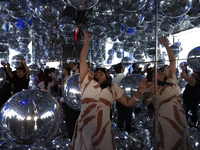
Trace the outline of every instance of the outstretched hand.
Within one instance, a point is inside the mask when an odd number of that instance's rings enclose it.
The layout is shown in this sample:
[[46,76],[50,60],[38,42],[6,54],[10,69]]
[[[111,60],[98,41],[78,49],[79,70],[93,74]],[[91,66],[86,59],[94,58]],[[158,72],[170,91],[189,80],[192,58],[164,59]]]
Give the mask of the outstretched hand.
[[158,40],[166,47],[168,46],[168,37],[166,35],[161,37],[163,38],[161,39]]
[[91,41],[92,37],[92,36],[88,34],[88,32],[84,29],[83,31],[86,41]]
[[147,78],[143,78],[143,80],[142,80],[138,89],[138,93],[142,95],[145,91],[147,86]]

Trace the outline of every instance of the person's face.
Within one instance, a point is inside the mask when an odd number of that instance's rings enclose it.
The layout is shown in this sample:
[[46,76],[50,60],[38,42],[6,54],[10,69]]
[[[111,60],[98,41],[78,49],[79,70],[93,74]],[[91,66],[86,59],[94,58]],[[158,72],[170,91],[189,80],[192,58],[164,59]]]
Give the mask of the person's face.
[[106,76],[105,72],[101,69],[97,70],[96,70],[94,74],[94,77],[97,79],[99,79],[97,80],[102,82],[106,80]]
[[64,67],[62,72],[64,75],[68,73],[67,72],[65,68]]
[[134,70],[137,71],[138,71],[139,67],[137,64],[134,66]]
[[[158,70],[157,73],[157,81],[164,81],[166,75],[166,71],[164,70]],[[156,80],[155,79],[155,73],[153,70],[152,77],[152,81]]]
[[26,73],[25,74],[24,70],[20,69],[17,69],[17,76],[21,77],[25,75]]
[[194,78],[199,78],[199,74],[195,71],[192,72],[194,72],[193,75]]

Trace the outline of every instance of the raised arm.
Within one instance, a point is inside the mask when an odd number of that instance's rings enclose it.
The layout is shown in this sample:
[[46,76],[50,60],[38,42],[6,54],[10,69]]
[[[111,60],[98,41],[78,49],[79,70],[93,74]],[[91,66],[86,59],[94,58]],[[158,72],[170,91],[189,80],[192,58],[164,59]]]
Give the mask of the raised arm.
[[170,47],[168,43],[168,40],[167,36],[163,36],[161,40],[159,40],[165,47],[167,52],[170,63],[169,68],[172,72],[172,73],[176,74],[176,59],[173,52]]
[[86,75],[87,75],[88,67],[86,60],[87,56],[87,52],[88,50],[89,44],[92,38],[92,36],[90,36],[86,30],[83,30],[83,31],[85,38],[85,42],[80,55],[80,84],[82,83]]
[[8,62],[6,65],[6,70],[7,74],[11,77],[9,78],[13,78],[13,73],[11,71],[10,64]]
[[185,64],[182,70],[181,77],[184,79],[188,82],[190,86],[194,86],[196,83],[196,79],[192,77],[190,77],[186,74],[186,70],[187,64]]
[[29,79],[30,75],[30,73],[29,69],[26,64],[25,58],[20,58],[20,59],[24,66],[26,71],[26,78]]
[[147,84],[147,80],[145,77],[141,82],[136,94],[132,97],[130,98],[129,98],[124,95],[121,96],[117,101],[121,103],[122,104],[127,107],[131,107],[139,101],[140,101],[141,96],[142,96],[145,91]]

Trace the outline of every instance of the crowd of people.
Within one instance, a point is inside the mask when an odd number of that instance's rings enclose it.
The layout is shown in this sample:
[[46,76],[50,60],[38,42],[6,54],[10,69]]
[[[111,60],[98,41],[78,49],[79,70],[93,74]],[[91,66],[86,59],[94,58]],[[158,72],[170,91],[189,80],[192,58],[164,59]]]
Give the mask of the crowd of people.
[[[92,38],[84,29],[85,42],[80,55],[80,63],[71,63],[64,67],[62,71],[62,78],[58,78],[59,71],[54,68],[40,70],[37,75],[38,89],[51,93],[54,96],[60,96],[61,98],[59,101],[65,115],[68,131],[69,138],[72,139],[71,149],[77,150],[88,149],[104,149],[106,144],[107,150],[115,149],[113,134],[111,124],[111,108],[116,107],[118,117],[117,126],[120,130],[124,130],[131,134],[131,126],[133,107],[136,103],[142,99],[142,104],[148,108],[150,118],[155,119],[154,129],[156,138],[155,143],[156,150],[163,149],[190,149],[190,145],[188,127],[188,113],[190,109],[192,113],[192,126],[196,126],[198,121],[197,108],[199,103],[200,89],[200,72],[194,70],[193,76],[189,76],[187,73],[187,65],[186,63],[180,76],[188,82],[183,95],[177,83],[176,68],[176,59],[171,49],[168,44],[168,39],[164,35],[160,41],[166,49],[169,59],[169,65],[165,65],[161,68],[155,71],[155,65],[159,65],[160,61],[151,68],[149,63],[143,71],[135,62],[132,66],[133,72],[129,69],[126,75],[124,73],[124,66],[120,63],[114,65],[114,69],[117,74],[112,78],[108,69],[104,68],[98,68],[92,70],[86,60],[88,47]],[[24,89],[28,89],[30,74],[29,68],[27,67],[25,59],[21,57],[21,63],[16,69],[16,71],[12,71],[9,63],[1,62],[2,66],[6,73],[7,77],[5,84],[0,90],[0,107],[14,94]],[[72,76],[80,72],[79,79],[79,85],[81,93],[81,110],[75,110],[69,107],[65,102],[62,97],[62,90],[66,81]],[[141,82],[134,97],[126,97],[124,94],[125,91],[119,87],[119,84],[122,79],[133,74],[141,74],[147,76]]]

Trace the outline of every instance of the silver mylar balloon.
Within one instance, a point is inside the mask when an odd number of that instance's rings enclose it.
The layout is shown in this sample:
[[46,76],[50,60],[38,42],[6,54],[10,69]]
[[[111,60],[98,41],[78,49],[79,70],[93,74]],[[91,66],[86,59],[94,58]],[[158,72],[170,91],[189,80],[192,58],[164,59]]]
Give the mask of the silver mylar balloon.
[[190,141],[191,147],[192,149],[196,150],[200,149],[200,144],[199,143],[200,137],[200,133],[198,129],[196,128],[189,128],[190,137]]
[[51,144],[52,144],[51,148],[63,150],[70,150],[71,144],[71,140],[70,139],[65,137],[65,138],[62,136],[58,136],[53,139]]
[[99,0],[88,0],[90,1],[86,0],[67,0],[69,4],[73,7],[78,10],[86,10],[91,8],[98,3]]
[[179,65],[179,68],[182,69],[183,69],[183,68],[186,63],[185,60],[183,63],[182,61]]
[[34,12],[36,14],[37,18],[39,18],[41,21],[46,22],[50,22],[54,21],[57,17],[58,13],[58,11],[55,7],[51,2],[47,3],[48,2],[41,2],[37,4],[37,8],[36,6]]
[[39,72],[39,68],[37,64],[31,64],[29,67],[31,77],[32,76],[36,76]]
[[160,28],[162,32],[165,32],[163,33],[168,34],[172,32],[174,28],[169,22],[167,19],[164,19],[162,23],[160,24]]
[[184,90],[187,83],[182,77],[179,77],[177,81],[177,83],[178,85],[182,92]]
[[170,17],[169,16],[168,21],[170,24],[171,25],[175,27],[176,27],[182,24],[186,19],[186,15],[184,15],[180,17],[173,17],[175,18]]
[[132,74],[132,75],[124,77],[124,78],[120,81],[119,86],[126,91],[125,92],[124,94],[128,97],[131,97],[135,95],[139,86],[141,82],[144,77],[143,75],[139,74]]
[[140,50],[136,50],[133,54],[135,60],[140,60],[144,58],[144,52]]
[[67,80],[64,84],[63,93],[63,97],[67,105],[71,108],[76,110],[80,110],[81,108],[81,94],[79,86],[79,74],[76,74],[74,75]]
[[118,2],[119,4],[125,11],[130,12],[135,12],[141,10],[145,5],[147,1],[148,0],[127,0],[129,1],[125,0],[119,0]]
[[102,35],[106,30],[106,26],[104,21],[99,18],[95,18],[95,19],[88,21],[89,24],[87,29],[89,33],[90,33],[97,36]]
[[11,60],[11,65],[14,67],[18,67],[21,62],[20,58],[25,58],[21,55],[14,55]]
[[125,16],[124,21],[126,25],[127,26],[131,28],[134,28],[140,26],[144,20],[144,17],[142,13],[134,13],[132,14],[126,15],[126,18]]
[[176,58],[177,56],[178,58],[179,53],[182,51],[181,44],[180,42],[175,42],[177,43],[173,43],[170,47],[173,52]]
[[188,14],[190,18],[196,18],[200,16],[200,8],[199,10],[200,6],[200,1],[198,0],[194,0],[192,1],[192,5],[191,9],[187,12],[187,16]]
[[112,64],[112,58],[108,58],[107,60],[107,64]]
[[60,125],[61,120],[61,116],[60,109],[58,102],[47,92],[42,91],[40,90],[34,89],[32,90],[24,90],[13,95],[4,105],[1,110],[0,124],[1,130],[5,137],[12,144],[20,148],[27,148],[39,146],[43,145],[54,136],[56,132]]
[[6,75],[5,71],[1,68],[0,69],[0,87],[1,89],[4,85],[6,80]]
[[70,17],[66,16],[62,18],[59,23],[59,27],[62,32],[62,33],[68,35],[66,34],[70,34],[74,32],[76,27],[76,22]]
[[131,65],[132,63],[132,61],[130,57],[123,57],[121,61],[122,65],[125,67],[127,67]]
[[123,52],[119,51],[117,53],[117,58],[122,58],[123,56]]
[[123,48],[123,44],[118,42],[115,42],[113,45],[112,49],[116,52],[122,50]]
[[192,0],[180,0],[182,1],[178,0],[160,0],[159,3],[161,12],[165,15],[171,17],[179,17],[186,14],[191,8],[192,6]]
[[132,149],[138,149],[136,150],[145,149],[151,149],[151,138],[150,140],[151,136],[150,133],[148,129],[144,129],[142,128],[133,132],[128,135],[129,143]]
[[114,51],[115,52],[113,49],[109,49],[111,50],[108,50],[108,55],[114,55]]
[[189,52],[187,58],[188,56],[187,62],[190,67],[191,68],[195,70],[196,70],[200,71],[200,47],[197,47],[193,49]]
[[156,52],[156,45],[155,40],[152,40],[147,42],[147,46],[146,50],[147,54],[151,56],[152,54],[154,56]]

